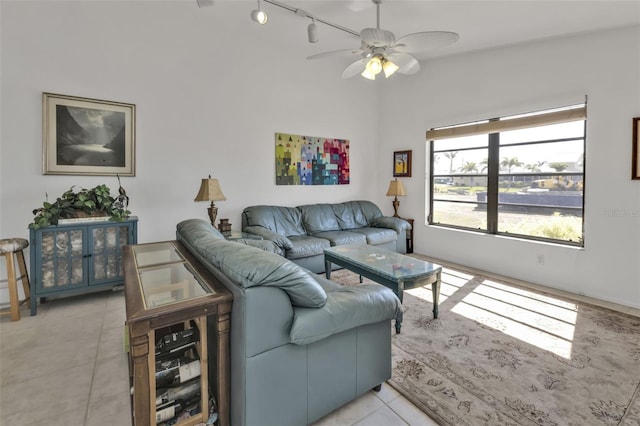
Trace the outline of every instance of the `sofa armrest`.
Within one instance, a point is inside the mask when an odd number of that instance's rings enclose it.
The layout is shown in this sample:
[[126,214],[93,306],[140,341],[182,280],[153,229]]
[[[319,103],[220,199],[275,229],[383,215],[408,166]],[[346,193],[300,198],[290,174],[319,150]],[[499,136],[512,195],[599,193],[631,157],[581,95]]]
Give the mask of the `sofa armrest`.
[[411,225],[406,220],[399,218],[395,217],[390,217],[382,216],[371,219],[371,226],[375,227],[392,229],[396,231],[396,233],[400,234],[406,230],[411,229]]
[[279,254],[282,252],[274,242],[270,240],[241,239],[238,239],[233,241],[233,242],[249,246],[258,248],[264,251]]
[[244,232],[257,235],[276,244],[276,246],[284,250],[291,249],[293,246],[290,240],[286,237],[282,235],[263,227],[254,225],[252,226],[245,226],[242,231]]
[[393,319],[402,322],[402,308],[399,300],[392,290],[378,284],[360,284],[362,285],[340,287],[327,292],[327,303],[321,308],[314,308],[294,307],[294,319],[289,335],[291,343],[302,345],[308,344],[338,333],[360,326]]

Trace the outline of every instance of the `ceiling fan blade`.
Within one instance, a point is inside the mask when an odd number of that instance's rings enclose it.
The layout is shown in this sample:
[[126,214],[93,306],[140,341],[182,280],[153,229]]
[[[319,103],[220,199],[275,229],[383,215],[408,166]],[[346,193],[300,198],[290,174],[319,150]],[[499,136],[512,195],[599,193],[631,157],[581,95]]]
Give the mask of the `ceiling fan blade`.
[[360,49],[339,49],[341,50],[330,51],[308,56],[307,59],[321,59],[329,57],[340,57],[356,55],[360,55],[364,53],[364,51]]
[[403,74],[413,74],[417,73],[420,69],[420,65],[418,61],[412,56],[408,54],[404,53],[397,52],[389,55],[388,59],[400,68],[396,71]]
[[448,46],[454,43],[459,39],[459,35],[455,32],[437,31],[429,31],[425,32],[420,32],[409,34],[400,38],[393,47],[397,52],[408,53],[413,53],[427,50],[436,49]]
[[363,71],[368,60],[367,58],[363,58],[353,63],[346,68],[343,72],[341,76],[343,79],[347,79],[359,74]]

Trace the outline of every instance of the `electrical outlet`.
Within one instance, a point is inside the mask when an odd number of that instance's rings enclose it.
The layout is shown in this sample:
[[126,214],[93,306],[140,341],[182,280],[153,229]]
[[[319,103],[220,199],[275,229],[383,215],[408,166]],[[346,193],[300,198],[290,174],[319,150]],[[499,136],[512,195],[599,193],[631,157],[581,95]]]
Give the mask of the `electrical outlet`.
[[537,254],[536,256],[537,260],[537,263],[540,265],[544,265],[545,261],[544,256],[543,254]]

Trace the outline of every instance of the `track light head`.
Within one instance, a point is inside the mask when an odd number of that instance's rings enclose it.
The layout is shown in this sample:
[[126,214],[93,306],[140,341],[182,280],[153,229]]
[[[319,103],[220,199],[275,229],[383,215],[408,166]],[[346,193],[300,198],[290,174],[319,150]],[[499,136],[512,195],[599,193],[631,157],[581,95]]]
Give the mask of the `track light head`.
[[314,43],[318,42],[317,26],[315,23],[315,19],[313,19],[311,24],[308,25],[307,29],[308,35],[308,39],[309,43]]
[[261,10],[261,5],[259,0],[258,1],[258,9],[252,11],[251,14],[251,19],[255,22],[262,25],[266,24],[268,20],[268,16],[265,12]]

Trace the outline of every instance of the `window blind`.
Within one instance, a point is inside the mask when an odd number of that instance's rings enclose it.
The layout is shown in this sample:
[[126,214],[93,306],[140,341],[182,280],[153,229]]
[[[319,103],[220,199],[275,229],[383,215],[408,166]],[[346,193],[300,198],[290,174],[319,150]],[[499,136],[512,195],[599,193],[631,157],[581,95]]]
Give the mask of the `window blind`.
[[452,127],[427,130],[426,135],[426,140],[436,140],[502,132],[526,128],[542,126],[582,120],[586,120],[586,105],[580,105],[579,107],[563,110],[539,114],[530,115],[509,119],[470,124]]

